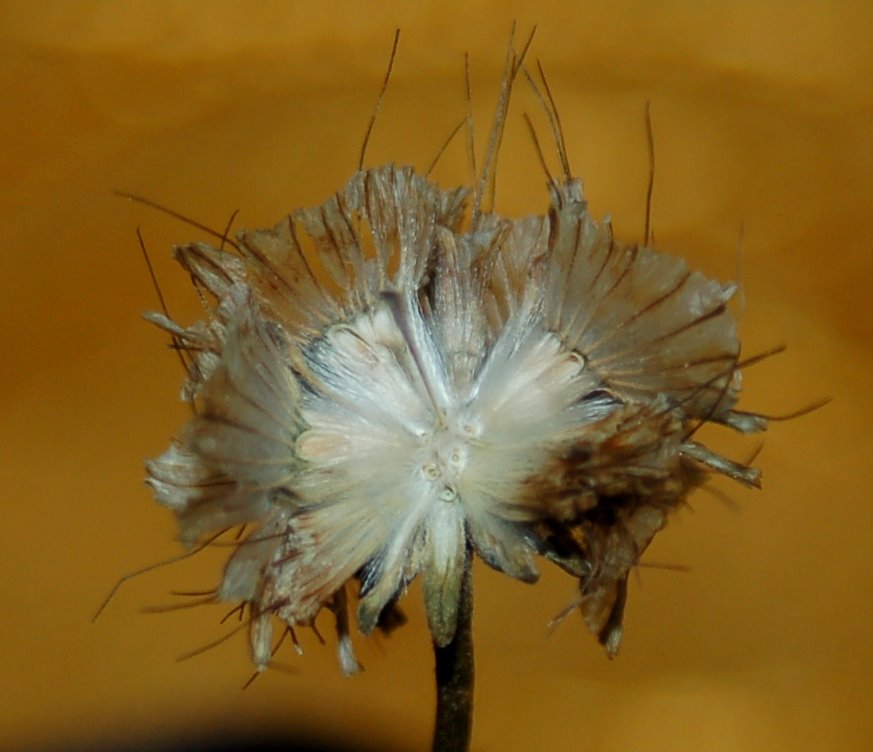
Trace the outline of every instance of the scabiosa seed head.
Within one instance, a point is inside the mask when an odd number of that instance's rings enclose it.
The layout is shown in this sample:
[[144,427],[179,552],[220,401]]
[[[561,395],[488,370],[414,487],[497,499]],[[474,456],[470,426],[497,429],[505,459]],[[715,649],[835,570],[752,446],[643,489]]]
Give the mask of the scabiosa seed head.
[[487,213],[464,225],[466,189],[443,191],[410,168],[389,165],[359,172],[323,206],[296,210],[272,229],[240,232],[232,253],[200,243],[176,249],[177,260],[213,299],[209,319],[186,328],[157,313],[149,315],[192,357],[184,393],[195,413],[163,456],[147,464],[156,499],[176,513],[184,542],[193,543],[230,526],[247,525],[248,533],[226,565],[217,598],[248,605],[253,661],[261,668],[270,662],[273,618],[290,627],[311,625],[324,607],[336,614],[341,667],[350,674],[359,668],[351,647],[346,609],[354,596],[361,632],[387,627],[408,584],[421,574],[430,629],[437,645],[448,644],[455,632],[462,575],[468,547],[493,568],[530,583],[537,579],[536,556],[548,558],[579,579],[578,604],[586,622],[612,656],[619,650],[627,576],[671,511],[713,470],[755,486],[759,471],[720,457],[693,439],[697,426],[710,420],[746,433],[765,429],[765,420],[733,410],[740,387],[736,323],[727,306],[735,287],[711,281],[679,259],[644,247],[624,247],[590,217],[577,179],[554,186],[547,214],[514,220]]

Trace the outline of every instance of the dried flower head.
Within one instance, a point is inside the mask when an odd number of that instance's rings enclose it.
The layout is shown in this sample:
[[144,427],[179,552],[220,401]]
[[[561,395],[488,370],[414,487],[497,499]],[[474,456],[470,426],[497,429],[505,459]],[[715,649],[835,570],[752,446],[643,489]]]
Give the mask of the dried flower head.
[[[736,290],[688,269],[683,260],[643,247],[622,245],[589,215],[579,179],[553,183],[547,213],[515,220],[480,211],[481,194],[474,189],[472,220],[465,211],[468,189],[442,190],[411,168],[390,165],[360,171],[324,205],[294,211],[271,229],[240,232],[229,252],[200,242],[176,249],[176,258],[212,301],[208,320],[184,328],[160,313],[150,315],[191,358],[184,394],[196,410],[166,453],[147,465],[157,499],[176,513],[184,542],[195,543],[222,529],[246,524],[248,533],[226,565],[217,598],[249,606],[253,661],[261,668],[270,662],[273,618],[291,627],[311,625],[324,607],[336,613],[341,667],[349,674],[359,669],[351,647],[347,608],[357,598],[357,624],[364,634],[393,622],[397,600],[420,573],[430,628],[437,645],[446,645],[455,634],[461,581],[469,549],[490,566],[528,583],[537,580],[536,557],[550,559],[578,579],[581,614],[611,656],[619,650],[627,576],[669,514],[712,471],[757,486],[758,471],[722,457],[694,440],[696,429],[708,420],[746,433],[765,429],[765,419],[734,410],[741,383],[736,322],[726,305]],[[521,64],[515,57],[507,77],[510,84]]]

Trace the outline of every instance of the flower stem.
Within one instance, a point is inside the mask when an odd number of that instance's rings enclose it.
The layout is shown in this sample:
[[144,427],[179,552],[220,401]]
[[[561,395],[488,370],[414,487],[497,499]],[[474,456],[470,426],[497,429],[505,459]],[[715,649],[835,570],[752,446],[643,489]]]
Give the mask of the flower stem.
[[473,595],[472,590],[472,555],[468,549],[458,607],[457,625],[454,637],[446,646],[440,647],[434,643],[437,696],[436,717],[432,748],[433,752],[464,752],[469,749],[472,726],[474,680],[474,654],[472,632]]

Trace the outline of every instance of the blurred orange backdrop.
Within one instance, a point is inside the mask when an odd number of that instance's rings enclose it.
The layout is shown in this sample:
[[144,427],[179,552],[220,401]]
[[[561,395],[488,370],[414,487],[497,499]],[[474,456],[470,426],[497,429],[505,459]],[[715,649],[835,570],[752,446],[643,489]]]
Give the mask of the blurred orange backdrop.
[[[612,214],[619,237],[631,243],[641,237],[647,167],[643,111],[651,100],[657,149],[654,227],[657,243],[719,279],[741,277],[745,296],[742,329],[748,354],[785,342],[788,352],[747,371],[746,408],[785,413],[829,394],[835,402],[809,417],[773,425],[759,458],[766,489],[754,494],[720,483],[737,508],[701,492],[656,541],[645,560],[687,566],[690,574],[645,567],[632,585],[622,656],[610,663],[574,614],[549,636],[545,625],[573,596],[573,582],[544,563],[542,582],[531,589],[481,568],[476,570],[478,673],[474,750],[865,750],[873,737],[869,683],[873,671],[870,459],[873,448],[871,250],[873,6],[865,2],[459,2],[95,2],[7,3],[0,4],[0,282],[2,286],[0,443],[4,517],[0,746],[6,748],[169,741],[220,731],[255,737],[267,730],[315,734],[359,748],[425,749],[432,716],[432,659],[417,586],[403,604],[411,622],[389,639],[357,640],[366,673],[343,680],[331,649],[303,634],[304,657],[283,654],[296,673],[270,672],[241,693],[250,670],[243,636],[180,664],[173,657],[224,634],[219,607],[145,616],[139,607],[170,602],[169,590],[212,587],[221,558],[209,553],[129,582],[95,625],[89,618],[118,575],[178,553],[173,522],[142,484],[144,458],[160,453],[186,413],[177,400],[181,371],[163,336],[138,318],[157,305],[135,239],[141,226],[174,316],[190,322],[200,305],[170,258],[171,243],[205,238],[193,228],[111,195],[116,188],[145,195],[218,228],[238,209],[241,226],[271,225],[296,206],[320,203],[352,174],[397,25],[403,32],[398,62],[368,151],[368,165],[394,160],[425,168],[464,111],[463,52],[470,51],[480,144],[490,120],[511,19],[522,36],[539,24],[532,54],[543,62],[559,105],[574,169],[583,177],[594,215]],[[543,175],[520,114],[541,118],[536,101],[520,86],[501,154],[496,204],[507,215],[541,212],[547,203]],[[447,187],[468,179],[461,141],[445,154],[433,176]],[[708,440],[739,458],[758,446],[715,431]]]

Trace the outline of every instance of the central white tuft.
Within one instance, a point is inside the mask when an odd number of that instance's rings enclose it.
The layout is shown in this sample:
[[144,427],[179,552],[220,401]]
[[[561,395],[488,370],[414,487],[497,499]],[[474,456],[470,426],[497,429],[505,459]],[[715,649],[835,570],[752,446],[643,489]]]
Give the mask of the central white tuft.
[[[581,355],[566,351],[555,336],[535,325],[532,317],[522,314],[488,350],[479,354],[474,372],[449,369],[454,353],[444,351],[442,326],[452,322],[426,321],[413,297],[386,293],[371,310],[332,327],[305,352],[313,389],[302,394],[302,417],[308,427],[296,439],[296,455],[307,462],[293,484],[300,511],[294,519],[299,533],[319,542],[320,565],[302,556],[291,579],[306,584],[306,590],[316,596],[311,607],[357,572],[362,579],[362,600],[358,616],[365,631],[371,630],[386,604],[420,571],[426,572],[425,587],[433,633],[447,640],[454,629],[452,613],[469,534],[488,563],[528,580],[537,578],[522,531],[511,524],[539,519],[536,501],[519,490],[546,467],[552,451],[568,431],[591,419],[579,400],[591,388]],[[303,610],[292,615],[298,619],[308,614],[304,599],[296,599]]]
[[512,336],[492,349],[479,370],[459,388],[446,371],[450,354],[443,353],[416,305],[391,294],[381,301],[374,310],[333,328],[311,349],[308,360],[320,389],[304,398],[303,418],[310,427],[297,438],[297,455],[311,464],[297,489],[314,504],[323,504],[330,485],[346,500],[356,497],[364,504],[381,497],[395,510],[420,518],[428,515],[428,502],[460,502],[473,515],[494,502],[505,503],[514,498],[513,487],[537,471],[543,453],[536,450],[561,439],[563,431],[586,420],[576,404],[591,386],[584,377],[584,361],[579,354],[566,351],[554,336],[536,328],[509,327]]

